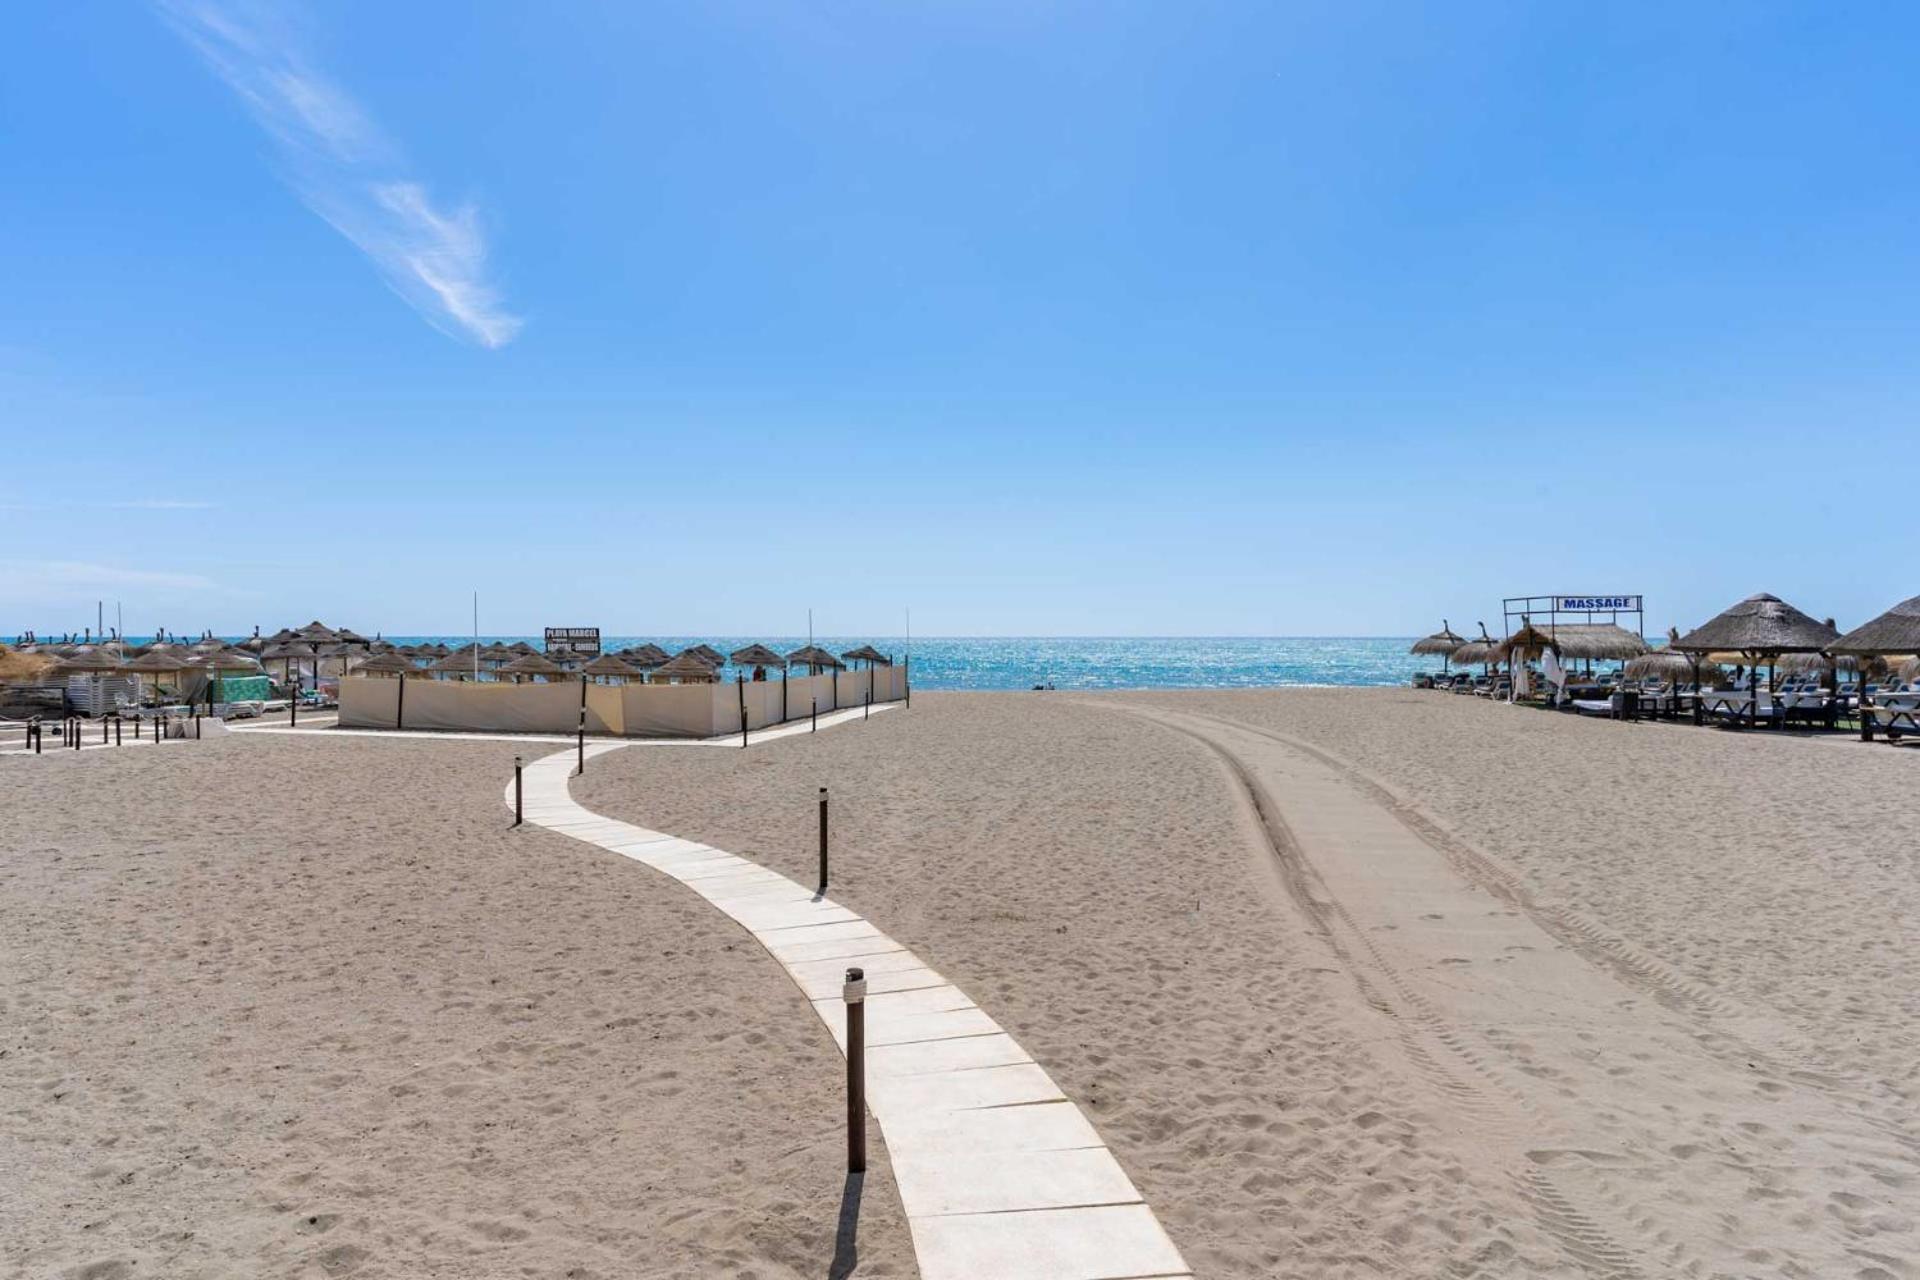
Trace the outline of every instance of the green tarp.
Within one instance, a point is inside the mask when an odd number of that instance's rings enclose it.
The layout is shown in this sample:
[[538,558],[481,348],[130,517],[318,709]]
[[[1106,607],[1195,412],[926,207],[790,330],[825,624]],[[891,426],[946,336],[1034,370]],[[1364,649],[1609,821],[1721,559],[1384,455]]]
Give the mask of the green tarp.
[[267,676],[250,676],[246,677],[220,677],[215,695],[216,700],[222,702],[265,701],[269,699],[271,682]]

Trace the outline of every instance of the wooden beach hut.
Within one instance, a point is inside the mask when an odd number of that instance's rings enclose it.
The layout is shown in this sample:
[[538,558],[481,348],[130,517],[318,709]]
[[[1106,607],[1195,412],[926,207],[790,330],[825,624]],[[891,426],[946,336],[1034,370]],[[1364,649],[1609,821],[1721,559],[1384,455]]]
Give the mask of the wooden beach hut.
[[[1825,650],[1830,654],[1862,664],[1875,660],[1920,653],[1920,596],[1915,596],[1895,605],[1876,617],[1831,642]],[[1860,686],[1860,728],[1862,741],[1870,741],[1875,727],[1875,715],[1865,687],[1866,670],[1863,665]],[[1909,662],[1900,668],[1900,678],[1907,681],[1915,677],[1909,670],[1914,664]]]
[[645,681],[645,673],[614,654],[601,654],[580,667],[580,674],[591,679],[596,683],[623,684],[633,681]]
[[550,683],[568,674],[562,666],[540,653],[519,655],[497,668],[498,674],[512,677],[515,683],[520,683],[524,680],[538,680]]
[[681,653],[653,670],[649,675],[650,682],[657,683],[677,684],[716,683],[718,679],[718,667],[710,663],[703,657],[690,650]]

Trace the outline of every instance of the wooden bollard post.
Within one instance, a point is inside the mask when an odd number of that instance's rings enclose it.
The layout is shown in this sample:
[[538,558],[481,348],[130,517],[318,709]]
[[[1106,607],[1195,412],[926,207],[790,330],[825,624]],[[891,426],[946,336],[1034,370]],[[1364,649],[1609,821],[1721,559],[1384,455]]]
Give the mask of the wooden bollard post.
[[517,754],[514,759],[515,779],[515,815],[514,826],[520,826],[523,821],[523,758]]
[[297,709],[299,697],[299,688],[297,680],[290,691],[289,707],[290,719],[290,728],[297,728]]
[[829,834],[828,789],[824,786],[819,789],[818,810],[818,892],[824,896],[829,884]]
[[843,995],[846,1006],[846,1037],[848,1129],[848,1172],[863,1173],[867,1168],[866,1149],[865,1053],[864,1008],[866,985],[863,968],[849,967],[846,972]]
[[817,732],[817,716],[818,712],[817,695],[812,699],[811,720],[810,732]]
[[743,748],[749,746],[748,735],[749,731],[748,722],[748,714],[744,692],[745,683],[743,674],[736,677],[739,702],[741,744]]
[[117,714],[114,718],[114,745],[117,747],[123,745],[123,723],[121,718]]

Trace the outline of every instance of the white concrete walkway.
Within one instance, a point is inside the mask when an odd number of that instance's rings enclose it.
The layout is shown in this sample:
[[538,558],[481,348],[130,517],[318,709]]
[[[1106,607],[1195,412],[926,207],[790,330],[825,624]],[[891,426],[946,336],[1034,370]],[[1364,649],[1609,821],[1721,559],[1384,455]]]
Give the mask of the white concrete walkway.
[[[672,878],[739,923],[783,966],[844,1052],[843,976],[849,966],[863,967],[867,980],[868,1101],[887,1146],[924,1280],[1137,1280],[1190,1275],[1177,1249],[1089,1122],[1035,1061],[973,1001],[906,948],[857,914],[787,877],[721,850],[597,815],[574,801],[568,789],[576,754],[570,750],[543,757],[524,770],[525,820],[626,856]],[[634,743],[590,742],[587,755],[594,758]],[[507,782],[504,802],[513,806],[513,783]],[[776,729],[754,739],[785,735]]]

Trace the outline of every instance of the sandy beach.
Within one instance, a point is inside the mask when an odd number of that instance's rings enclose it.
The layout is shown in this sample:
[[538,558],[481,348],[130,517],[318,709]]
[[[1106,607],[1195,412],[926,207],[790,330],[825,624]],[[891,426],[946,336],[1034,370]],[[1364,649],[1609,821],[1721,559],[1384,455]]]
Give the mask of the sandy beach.
[[[835,897],[913,947],[1017,1037],[1088,1116],[1199,1276],[1912,1275],[1920,1170],[1916,1095],[1920,814],[1910,805],[1912,753],[1842,741],[1590,721],[1406,689],[927,695],[869,722],[738,750],[631,747],[600,757],[571,791],[588,808],[811,877],[817,787],[832,788]],[[789,980],[735,925],[657,874],[551,831],[509,831],[499,797],[517,747],[506,743],[239,734],[216,742],[0,762],[10,815],[0,872],[8,925],[1,937],[0,1268],[26,1276],[915,1275],[912,1249],[880,1142],[851,1233],[842,1229],[840,1058]]]

